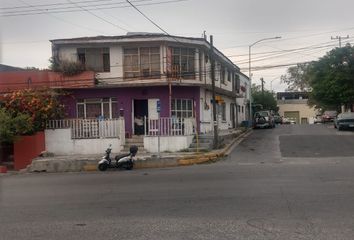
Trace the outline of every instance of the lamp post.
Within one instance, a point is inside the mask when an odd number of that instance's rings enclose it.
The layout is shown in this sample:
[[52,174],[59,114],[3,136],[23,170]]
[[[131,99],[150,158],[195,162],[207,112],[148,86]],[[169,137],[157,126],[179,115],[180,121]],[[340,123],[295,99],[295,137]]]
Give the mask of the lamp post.
[[252,82],[251,65],[251,48],[258,43],[264,41],[269,40],[278,39],[282,38],[279,36],[275,36],[277,37],[264,38],[259,40],[255,42],[250,45],[249,46],[249,74],[250,90],[249,97],[250,95],[249,104],[249,127],[253,126],[252,125],[252,94],[251,96]]

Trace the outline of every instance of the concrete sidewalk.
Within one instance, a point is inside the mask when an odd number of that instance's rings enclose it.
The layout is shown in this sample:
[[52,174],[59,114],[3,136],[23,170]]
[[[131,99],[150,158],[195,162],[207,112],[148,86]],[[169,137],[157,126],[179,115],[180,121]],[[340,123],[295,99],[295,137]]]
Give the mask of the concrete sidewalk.
[[[134,168],[158,168],[182,166],[197,164],[208,162],[215,161],[229,154],[232,150],[251,130],[247,130],[225,131],[220,133],[221,138],[225,141],[222,143],[224,144],[223,148],[202,153],[190,152],[162,153],[161,152],[160,157],[155,153],[138,154],[135,163]],[[33,160],[32,164],[27,167],[26,172],[67,172],[90,171],[97,171],[97,165],[103,154],[98,155],[72,155],[64,156],[44,157],[40,157]]]

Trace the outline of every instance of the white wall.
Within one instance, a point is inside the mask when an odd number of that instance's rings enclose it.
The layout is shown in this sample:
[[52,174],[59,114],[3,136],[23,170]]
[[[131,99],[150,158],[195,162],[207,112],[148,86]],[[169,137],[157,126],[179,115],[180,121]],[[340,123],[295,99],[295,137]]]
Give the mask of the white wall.
[[[183,149],[189,148],[189,147],[193,140],[194,136],[195,135],[190,135],[192,136],[161,136],[160,139],[160,152],[168,151],[173,152],[179,151]],[[154,137],[146,136],[144,138],[144,150],[145,148],[148,152],[157,153],[158,151],[158,137],[152,136]]]
[[[201,88],[200,89],[200,131],[201,133],[205,133],[213,131],[213,124],[212,126],[213,120],[213,106],[211,102],[212,97],[212,93],[209,91],[205,91],[205,89]],[[230,105],[231,103],[235,103],[235,100],[229,97],[222,95],[218,94],[216,95],[220,95],[223,99],[225,103],[226,109],[226,120],[222,121],[222,116],[217,113],[218,124],[218,128],[221,129],[227,129],[232,128],[232,123],[230,113]],[[206,109],[205,106],[205,102],[208,106]]]
[[53,153],[56,155],[92,154],[104,154],[109,144],[112,144],[112,153],[119,153],[123,148],[122,144],[122,140],[117,138],[95,139],[71,139],[71,129],[46,129],[45,132],[45,139],[46,151]]

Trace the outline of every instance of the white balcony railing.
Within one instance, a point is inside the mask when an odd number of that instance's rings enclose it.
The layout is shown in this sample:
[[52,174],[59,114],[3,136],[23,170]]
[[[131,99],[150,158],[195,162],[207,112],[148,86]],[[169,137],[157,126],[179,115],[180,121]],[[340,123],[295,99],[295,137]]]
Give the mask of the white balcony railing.
[[93,119],[63,119],[59,120],[49,120],[47,123],[47,129],[64,129],[71,128],[71,139],[82,139],[103,138],[117,138],[121,136],[123,130],[124,135],[124,119],[107,119],[103,120]]
[[145,118],[144,122],[145,136],[183,136],[192,135],[195,133],[196,129],[196,122],[195,118],[177,118],[161,117],[163,118],[155,119],[149,119]]

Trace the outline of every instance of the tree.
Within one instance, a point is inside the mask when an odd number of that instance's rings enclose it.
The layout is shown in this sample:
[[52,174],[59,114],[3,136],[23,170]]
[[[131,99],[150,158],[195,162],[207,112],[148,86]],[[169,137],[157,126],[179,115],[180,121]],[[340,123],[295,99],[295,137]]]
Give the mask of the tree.
[[354,102],[354,47],[347,45],[342,48],[336,48],[327,53],[326,55],[317,61],[313,62],[308,70],[309,83],[312,89],[310,95],[310,99],[312,103],[322,107],[323,108],[331,108],[335,109],[342,105],[352,105]]
[[3,99],[3,103],[4,107],[9,114],[14,118],[22,114],[26,114],[30,117],[29,121],[33,124],[33,131],[40,131],[44,129],[48,120],[53,119],[61,119],[64,115],[64,106],[60,104],[60,103],[57,97],[57,92],[53,90],[49,89],[41,89],[39,90],[27,89],[13,92],[5,95]]
[[19,113],[16,117],[12,117],[11,114],[7,112],[4,108],[0,108],[0,143],[11,143],[15,140],[17,136],[22,135],[29,134],[33,132],[33,126],[30,120],[30,116],[26,114]]
[[275,98],[272,92],[268,91],[269,90],[264,90],[264,92],[261,91],[261,86],[253,84],[252,87],[252,93],[253,105],[258,109],[259,109],[257,106],[261,105],[263,110],[264,109],[269,110],[278,111],[277,103]]
[[300,63],[295,66],[288,68],[287,73],[286,75],[282,75],[281,77],[281,81],[286,84],[288,85],[287,91],[308,91],[311,89],[309,81],[308,71],[311,65],[311,63]]

